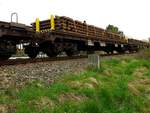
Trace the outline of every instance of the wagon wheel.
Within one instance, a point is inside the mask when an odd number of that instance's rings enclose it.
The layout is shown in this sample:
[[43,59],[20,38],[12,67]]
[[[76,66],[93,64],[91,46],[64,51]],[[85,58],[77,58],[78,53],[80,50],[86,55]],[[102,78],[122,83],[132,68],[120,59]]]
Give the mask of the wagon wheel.
[[52,45],[47,45],[44,50],[44,53],[46,53],[48,57],[56,57],[59,53],[60,52],[56,49],[58,48]]
[[67,55],[68,56],[72,56],[76,53],[72,50],[67,50],[65,51]]
[[32,53],[28,53],[28,56],[33,59],[36,58],[37,54],[39,53],[36,52],[30,52]]
[[59,54],[58,53],[53,51],[54,50],[47,50],[46,53],[47,56],[50,57],[55,57]]
[[29,46],[25,48],[25,52],[29,57],[33,59],[37,57],[35,56],[37,56],[39,52],[38,48]]

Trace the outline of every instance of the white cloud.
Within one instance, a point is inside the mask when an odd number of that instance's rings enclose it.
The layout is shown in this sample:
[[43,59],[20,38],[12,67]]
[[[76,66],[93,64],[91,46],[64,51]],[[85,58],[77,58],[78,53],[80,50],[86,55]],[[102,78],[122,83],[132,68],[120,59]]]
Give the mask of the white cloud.
[[104,28],[109,24],[112,24],[117,26],[122,30],[128,35],[137,38],[141,39],[146,38],[150,36],[150,18],[149,11],[150,9],[149,4],[149,0],[1,0],[0,3],[0,20],[6,21],[10,21],[10,14],[13,12],[18,12],[19,16],[19,21],[23,23],[29,24],[34,21],[36,17],[39,17],[41,20],[49,18],[50,13],[51,14],[62,15],[68,16],[75,19],[81,20],[82,21],[86,19],[87,23],[95,25]]

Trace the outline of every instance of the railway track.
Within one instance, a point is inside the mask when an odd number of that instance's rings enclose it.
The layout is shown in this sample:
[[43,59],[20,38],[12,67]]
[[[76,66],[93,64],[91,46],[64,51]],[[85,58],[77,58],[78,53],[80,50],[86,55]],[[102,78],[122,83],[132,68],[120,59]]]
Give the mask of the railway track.
[[0,61],[0,66],[11,65],[27,64],[30,63],[45,62],[52,61],[61,61],[65,60],[78,59],[87,58],[87,56],[76,56],[68,57],[64,56],[66,57],[60,57],[50,58],[46,57],[48,58],[43,58],[29,59],[31,58],[23,59],[11,59],[3,61]]
[[[41,62],[56,61],[61,61],[68,60],[79,59],[88,58],[88,55],[83,55],[81,56],[77,56],[67,57],[65,56],[61,57],[49,58],[47,57],[43,58],[29,59],[31,58],[23,59],[11,59],[3,61],[0,61],[0,66],[15,65],[23,64],[36,63]],[[103,57],[110,56],[115,56],[124,55],[126,54],[103,54],[99,56]],[[132,53],[125,53],[128,54],[134,54]]]

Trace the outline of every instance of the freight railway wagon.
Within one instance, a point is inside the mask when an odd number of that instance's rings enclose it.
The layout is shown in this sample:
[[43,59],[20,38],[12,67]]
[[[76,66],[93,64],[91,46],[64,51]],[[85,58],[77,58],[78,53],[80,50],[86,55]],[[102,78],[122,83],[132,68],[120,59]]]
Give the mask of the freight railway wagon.
[[[100,50],[109,53],[113,53],[113,51],[118,51],[116,52],[122,53],[126,51],[136,51],[141,48],[147,47],[150,46],[146,43],[144,46],[144,42],[132,39],[128,40],[129,39],[125,39],[125,37],[121,35],[112,33],[107,31],[103,29],[92,25],[88,25],[84,20],[84,22],[78,21],[68,17],[62,16],[51,16],[51,19],[40,21],[37,18],[36,22],[31,24],[33,29],[36,33],[36,37],[39,37],[36,39],[41,39],[37,44],[39,49],[37,49],[36,48],[37,52],[33,52],[31,53],[36,53],[39,51],[38,50],[42,51],[48,55],[49,57],[53,57],[57,56],[60,52],[65,51],[68,56],[74,55],[80,51],[86,51],[90,53],[96,51]],[[28,50],[31,51],[31,50],[32,49]]]
[[150,48],[150,43],[138,40],[134,39],[128,39],[129,50],[131,51],[135,51],[133,50],[138,51],[140,49],[146,48]]
[[11,55],[16,53],[16,45],[19,44],[25,44],[24,49],[25,47],[25,53],[31,58],[35,58],[38,54],[41,51],[45,53],[50,57],[56,57],[59,53],[64,52],[69,56],[71,56],[77,54],[81,51],[86,51],[89,53],[100,50],[109,53],[113,53],[113,51],[118,51],[116,52],[122,53],[126,51],[136,51],[141,48],[145,48],[150,47],[150,45],[147,43],[140,41],[132,39],[125,39],[125,37],[120,35],[108,32],[105,30],[101,28],[95,26],[89,25],[85,22],[86,21],[82,22],[63,16],[51,16],[51,18],[47,20],[41,21],[38,20],[40,19],[36,19],[36,22],[31,24],[33,26],[27,26],[23,24],[11,22],[10,23],[6,22],[0,22],[0,59],[8,59]]
[[22,43],[30,43],[33,36],[34,32],[30,27],[23,24],[11,22],[10,23],[8,22],[4,22],[0,21],[0,60],[4,60],[7,59],[13,55],[11,54],[15,54],[16,52],[16,45]]

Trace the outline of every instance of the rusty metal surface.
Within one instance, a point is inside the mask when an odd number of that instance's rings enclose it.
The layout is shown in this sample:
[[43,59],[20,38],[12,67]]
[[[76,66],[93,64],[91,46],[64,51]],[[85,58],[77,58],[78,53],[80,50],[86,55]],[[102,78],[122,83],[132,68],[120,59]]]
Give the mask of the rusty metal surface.
[[7,38],[17,39],[21,40],[25,38],[29,38],[28,39],[33,37],[34,33],[34,32],[31,28],[30,26],[27,26],[23,24],[17,23],[12,23],[4,22],[0,21],[0,38],[6,39]]

